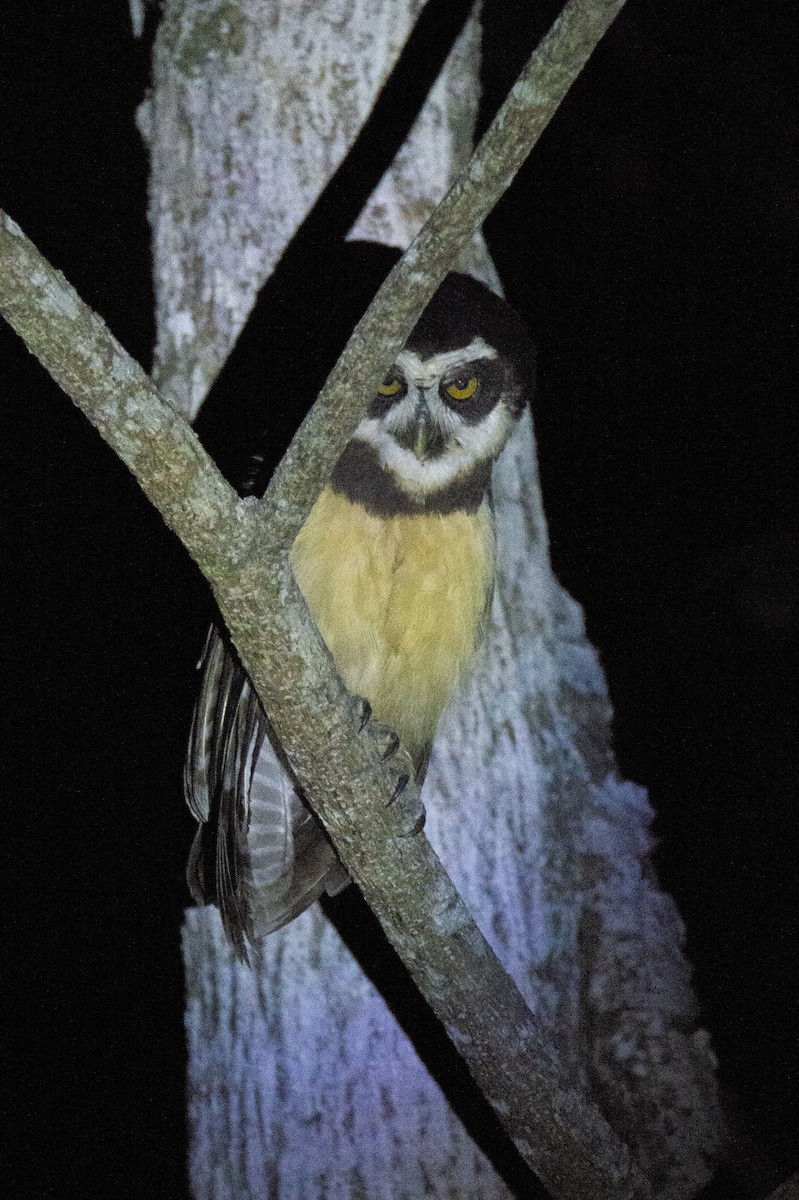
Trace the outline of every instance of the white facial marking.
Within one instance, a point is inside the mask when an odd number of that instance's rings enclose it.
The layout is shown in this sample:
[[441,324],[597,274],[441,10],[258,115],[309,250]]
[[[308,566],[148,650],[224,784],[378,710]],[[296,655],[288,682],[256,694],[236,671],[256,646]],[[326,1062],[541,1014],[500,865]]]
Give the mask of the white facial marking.
[[515,421],[506,406],[500,403],[494,407],[481,423],[469,426],[459,422],[457,434],[445,451],[437,458],[420,461],[412,451],[401,446],[396,442],[384,421],[376,418],[366,418],[359,424],[354,437],[370,445],[377,452],[381,465],[406,492],[419,496],[429,495],[470,474],[479,463],[492,460],[499,454]]
[[413,351],[404,349],[399,352],[396,359],[396,365],[402,372],[409,383],[413,382],[423,388],[429,387],[439,379],[445,372],[461,363],[467,363],[484,359],[496,359],[497,350],[489,345],[479,336],[466,347],[434,355],[427,359],[423,359]]
[[[426,359],[406,348],[398,353],[395,365],[404,378],[407,390],[381,417],[364,417],[355,432],[354,438],[369,445],[377,454],[381,466],[405,493],[420,500],[470,475],[477,466],[494,460],[502,449],[516,420],[501,398],[479,423],[466,423],[457,410],[444,402],[439,394],[440,380],[455,367],[498,358],[497,350],[478,336],[468,346],[436,354]],[[394,436],[412,426],[422,399],[434,423],[447,440],[443,453],[422,461],[409,449],[399,444]]]

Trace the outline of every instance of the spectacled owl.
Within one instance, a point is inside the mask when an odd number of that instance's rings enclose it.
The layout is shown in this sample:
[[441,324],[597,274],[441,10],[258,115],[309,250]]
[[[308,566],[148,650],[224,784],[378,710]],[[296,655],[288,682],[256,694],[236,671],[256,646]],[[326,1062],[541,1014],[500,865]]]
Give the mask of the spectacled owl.
[[[382,382],[300,531],[290,554],[298,587],[348,689],[364,700],[373,718],[394,730],[415,763],[418,783],[424,778],[438,719],[458,687],[484,635],[493,592],[495,541],[490,491],[492,465],[509,438],[534,388],[534,351],[521,319],[503,300],[469,276],[452,273],[442,283]],[[185,770],[185,798],[199,824],[188,866],[189,887],[197,902],[218,904],[226,931],[237,952],[246,959],[246,940],[254,942],[290,921],[324,893],[336,894],[349,880],[323,830],[297,790],[268,721],[226,636],[212,627],[201,662],[202,682],[194,713]]]

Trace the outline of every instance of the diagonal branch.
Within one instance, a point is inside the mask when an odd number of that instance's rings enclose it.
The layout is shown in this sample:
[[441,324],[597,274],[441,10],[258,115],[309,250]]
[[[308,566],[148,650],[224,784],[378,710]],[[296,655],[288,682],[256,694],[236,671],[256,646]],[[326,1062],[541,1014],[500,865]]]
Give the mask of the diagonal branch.
[[408,837],[407,815],[383,807],[397,780],[387,765],[377,764],[354,733],[353,704],[337,676],[287,572],[272,565],[257,505],[239,500],[220,476],[194,435],[98,318],[5,214],[0,214],[0,311],[136,475],[137,480],[210,579],[247,668],[305,790],[331,834],[345,864],[380,917],[388,935],[527,1161],[557,1197],[621,1200],[650,1195],[626,1149],[596,1110],[564,1084],[550,1053],[538,1040],[535,1020],[478,929],[424,836]]
[[[10,219],[0,219],[0,308],[41,361],[121,456],[211,582],[236,646],[306,793],[331,834],[343,860],[525,1158],[556,1197],[626,1200],[651,1194],[627,1151],[597,1111],[564,1083],[516,987],[502,969],[424,837],[409,837],[409,813],[384,806],[396,783],[397,768],[379,763],[354,733],[353,706],[297,594],[284,553],[356,420],[361,402],[412,325],[461,244],[494,205],[619,6],[621,0],[573,0],[537,53],[548,88],[534,82],[529,66],[480,146],[485,158],[474,159],[447,199],[389,283],[391,306],[371,308],[275,479],[266,501],[267,523],[258,504],[240,501],[221,478],[194,435],[61,276],[50,267]],[[381,350],[370,357],[364,347],[381,327]],[[555,56],[561,41],[566,65]],[[507,144],[509,159],[502,158],[499,145]]]

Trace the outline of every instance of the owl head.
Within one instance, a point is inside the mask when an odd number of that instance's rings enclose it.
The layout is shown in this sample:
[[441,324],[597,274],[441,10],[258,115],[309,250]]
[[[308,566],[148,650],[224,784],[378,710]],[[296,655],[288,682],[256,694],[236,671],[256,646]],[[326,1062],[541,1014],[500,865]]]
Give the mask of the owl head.
[[487,492],[492,464],[506,443],[534,388],[535,354],[521,318],[503,300],[470,276],[453,273],[446,278],[420,319],[381,385],[338,463],[331,481],[333,487],[377,513],[476,509]]

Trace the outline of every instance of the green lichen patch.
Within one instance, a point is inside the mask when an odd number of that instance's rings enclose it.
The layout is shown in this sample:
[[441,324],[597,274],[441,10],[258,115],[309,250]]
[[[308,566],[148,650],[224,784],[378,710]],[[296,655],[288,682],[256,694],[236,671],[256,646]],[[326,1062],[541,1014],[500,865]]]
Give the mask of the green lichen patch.
[[246,44],[246,19],[238,5],[230,0],[225,0],[211,11],[199,14],[181,42],[177,54],[177,66],[180,71],[188,75],[198,74],[203,70],[209,59],[234,57],[243,54]]

